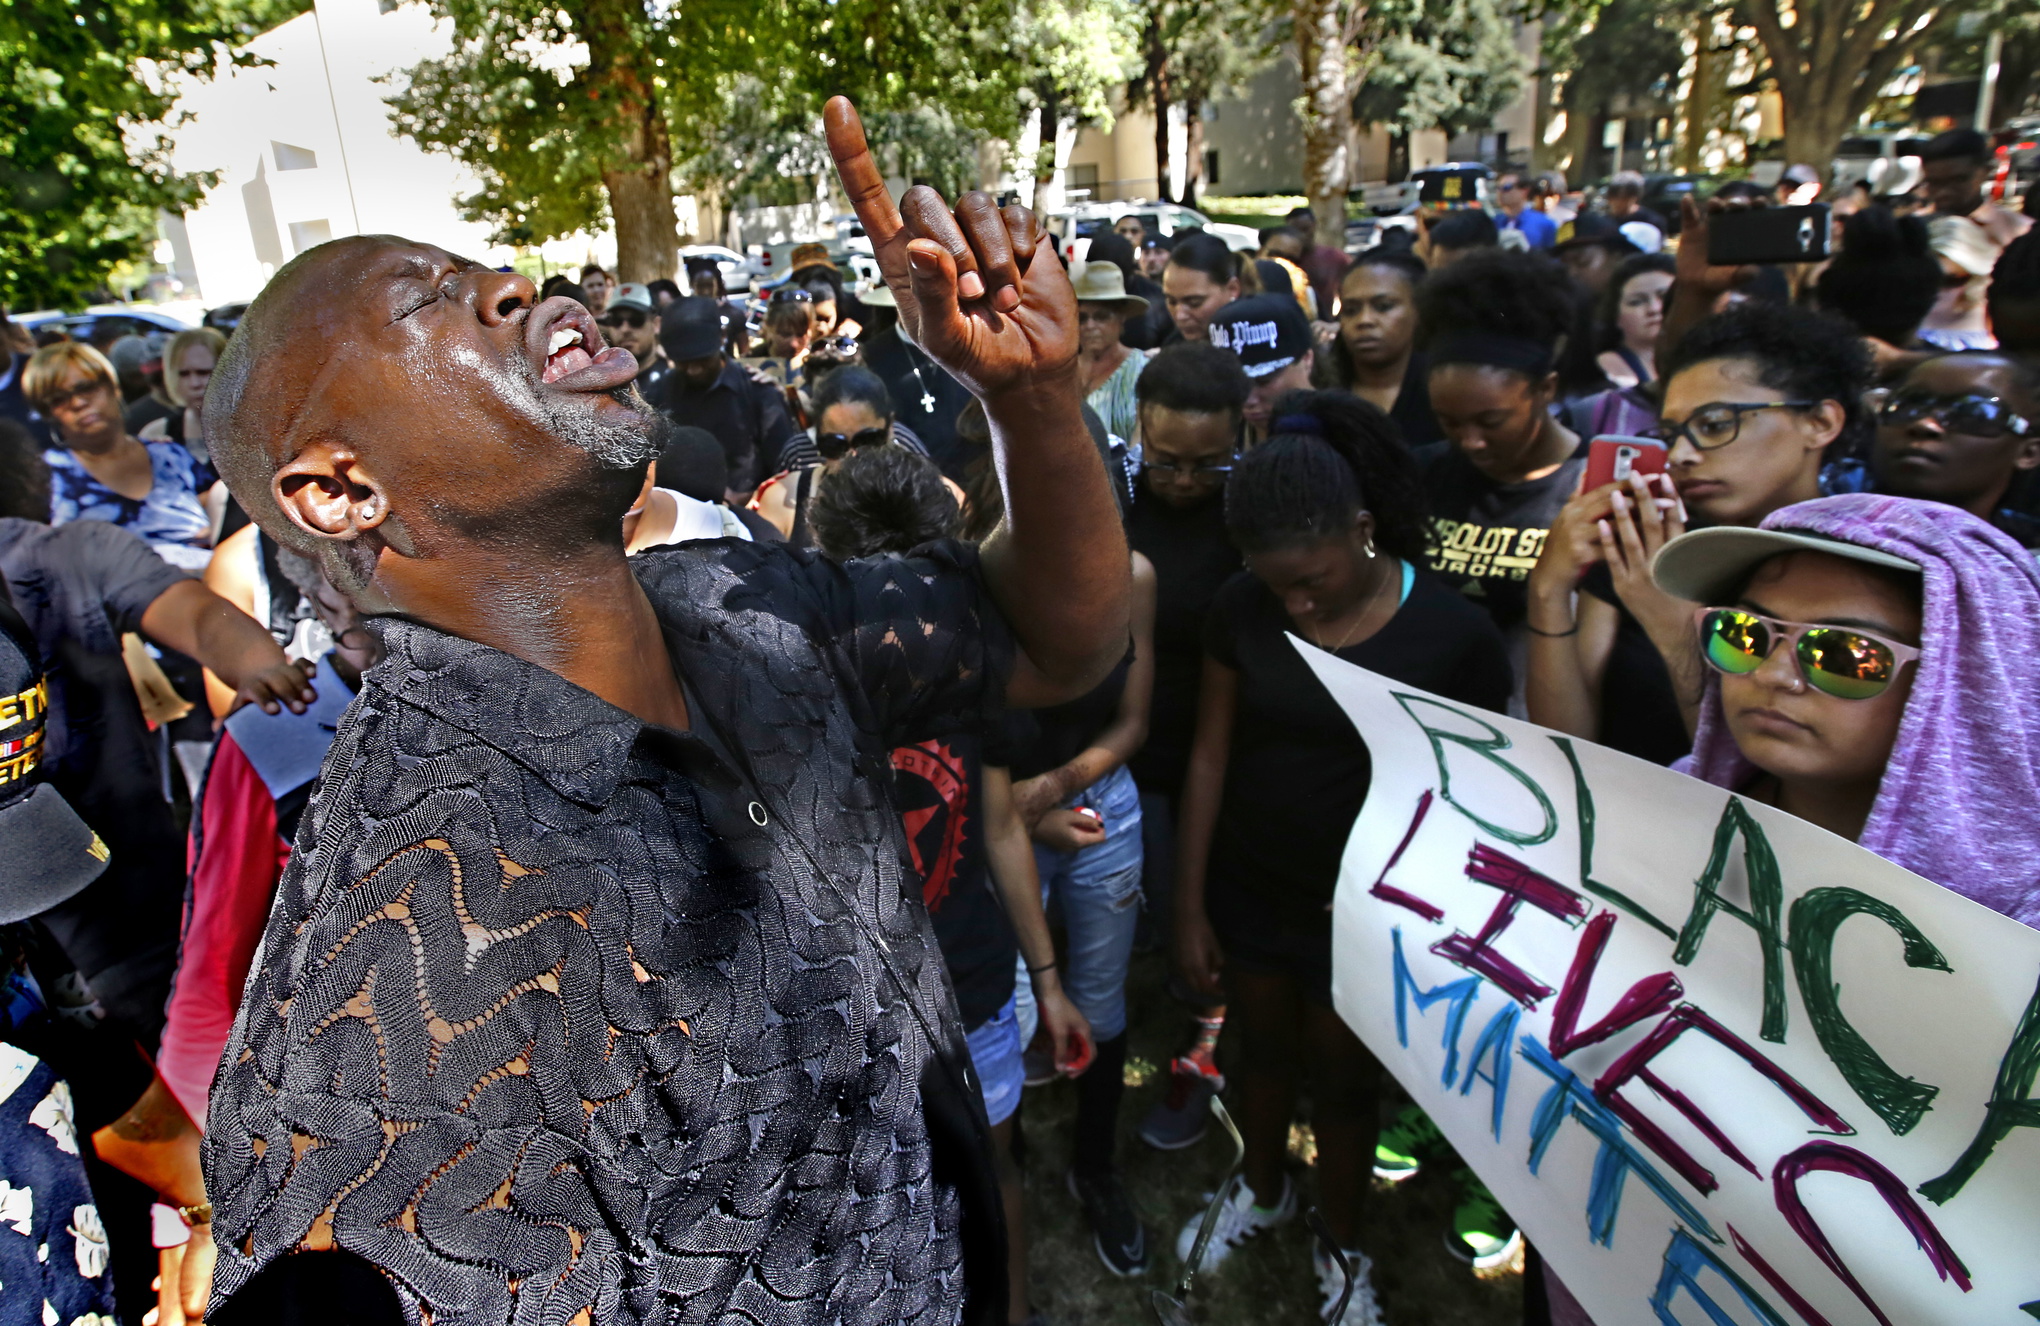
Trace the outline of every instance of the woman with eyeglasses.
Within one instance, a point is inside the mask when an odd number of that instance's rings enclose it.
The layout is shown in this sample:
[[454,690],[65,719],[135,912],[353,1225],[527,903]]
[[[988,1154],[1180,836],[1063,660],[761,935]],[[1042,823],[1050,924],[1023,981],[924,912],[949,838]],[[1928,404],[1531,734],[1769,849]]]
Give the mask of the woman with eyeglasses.
[[[1319,1203],[1335,1237],[1355,1266],[1355,1288],[1344,1326],[1376,1326],[1381,1319],[1358,1233],[1375,1162],[1380,1067],[1332,1007],[1331,905],[1347,836],[1372,783],[1369,748],[1292,643],[1296,637],[1349,662],[1463,704],[1498,712],[1507,705],[1512,683],[1503,638],[1489,615],[1421,567],[1428,537],[1420,477],[1392,423],[1378,408],[1344,392],[1294,393],[1277,404],[1269,439],[1239,457],[1224,485],[1224,527],[1247,565],[1218,591],[1206,619],[1196,731],[1182,797],[1175,952],[1182,979],[1200,994],[1227,996],[1229,1021],[1244,1034],[1234,1077],[1246,1154],[1242,1180],[1223,1205],[1204,1270],[1255,1233],[1290,1220],[1300,1205],[1286,1172],[1288,1134],[1302,1081],[1310,1080]],[[1316,1265],[1326,1312],[1336,1304],[1344,1280],[1327,1254]],[[1187,1259],[1202,1213],[1181,1230],[1176,1255]]]
[[1666,361],[1658,437],[1669,446],[1666,477],[1649,482],[1639,476],[1573,496],[1556,518],[1529,580],[1527,708],[1532,721],[1665,764],[1685,753],[1696,716],[1702,680],[1693,645],[1692,603],[1671,598],[1650,578],[1649,563],[1660,547],[1692,525],[1753,527],[1775,510],[1820,497],[1826,458],[1861,427],[1871,364],[1861,339],[1835,319],[1795,307],[1743,304],[1690,328]]
[[166,440],[143,443],[126,432],[116,372],[98,350],[78,342],[59,342],[36,351],[23,370],[23,394],[49,419],[57,445],[44,452],[52,477],[51,525],[84,519],[107,521],[137,534],[173,564],[197,572],[208,562],[213,526],[201,499],[217,479],[183,444]]
[[[883,381],[865,367],[850,365],[831,370],[815,384],[811,399],[812,416],[817,420],[812,437],[802,434],[791,440],[779,458],[781,472],[762,484],[751,507],[796,546],[813,546],[807,519],[807,508],[827,478],[853,451],[896,444],[923,456],[927,449],[911,431],[897,421],[892,398]],[[945,478],[944,482],[961,508],[965,499],[962,490]]]
[[2011,918],[2040,927],[2040,819],[2040,742],[2034,730],[2034,679],[2023,662],[2040,655],[2040,573],[2028,551],[1972,514],[1942,503],[1856,493],[1799,504],[1770,514],[1758,530],[1703,529],[1667,544],[1654,567],[1662,593],[1696,606],[1696,653],[1707,667],[1707,685],[1689,773],[1807,820]]
[[2023,489],[2040,464],[2040,366],[1990,350],[1943,354],[1915,366],[1878,405],[1872,464],[1877,492],[1948,503],[1986,520],[2028,548],[2040,548],[2040,522],[2009,504],[2016,488]]

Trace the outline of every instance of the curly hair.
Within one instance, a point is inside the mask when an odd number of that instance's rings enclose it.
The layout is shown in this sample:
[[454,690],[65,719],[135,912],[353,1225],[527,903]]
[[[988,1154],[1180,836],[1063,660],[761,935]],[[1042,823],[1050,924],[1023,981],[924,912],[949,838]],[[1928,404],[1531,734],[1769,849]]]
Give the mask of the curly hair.
[[1363,510],[1374,516],[1374,542],[1392,555],[1411,560],[1422,558],[1426,545],[1425,495],[1417,470],[1393,422],[1372,403],[1343,391],[1289,393],[1275,407],[1271,436],[1237,460],[1224,490],[1224,513],[1228,536],[1247,555],[1319,540],[1352,530]]
[[1866,346],[1852,327],[1835,317],[1794,306],[1752,302],[1736,305],[1693,326],[1684,334],[1660,369],[1660,379],[1668,384],[1678,374],[1704,362],[1736,359],[1752,365],[1758,381],[1787,399],[1840,403],[1846,423],[1831,450],[1834,455],[1854,444],[1867,424],[1863,398],[1872,381],[1872,362]]
[[903,552],[956,533],[960,509],[933,460],[898,446],[860,449],[847,456],[816,493],[808,519],[818,546],[828,556],[840,560]]
[[1841,250],[1816,279],[1816,294],[1821,308],[1846,320],[1864,335],[1875,337],[1899,348],[1910,344],[1939,294],[1943,270],[1931,247],[1928,226],[1916,216],[1897,217],[1881,204],[1862,209],[1844,221]]
[[1573,327],[1577,307],[1571,281],[1562,267],[1544,255],[1495,249],[1473,253],[1426,277],[1418,293],[1421,346],[1428,347],[1447,334],[1474,333],[1528,340],[1554,353]]
[[2040,226],[2007,244],[1994,267],[1986,297],[1986,310],[2001,350],[2026,355],[2040,355]]

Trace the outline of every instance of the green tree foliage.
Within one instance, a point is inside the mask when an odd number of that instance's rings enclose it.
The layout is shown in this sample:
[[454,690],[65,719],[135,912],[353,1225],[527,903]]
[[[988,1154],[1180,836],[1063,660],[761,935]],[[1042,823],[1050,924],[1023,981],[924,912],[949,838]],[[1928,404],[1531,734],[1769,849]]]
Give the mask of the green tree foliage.
[[434,12],[452,21],[458,45],[450,56],[413,68],[407,85],[390,98],[398,128],[475,169],[483,187],[462,204],[468,218],[491,223],[504,241],[531,242],[614,223],[624,280],[672,275],[678,246],[671,197],[676,181],[707,191],[716,207],[767,174],[813,167],[820,105],[838,91],[856,99],[882,149],[888,123],[910,144],[941,136],[943,119],[972,131],[1010,134],[1018,120],[1013,0],[958,6],[921,0],[770,0],[669,5],[641,0],[586,0],[569,11],[542,0],[427,0]]
[[1439,129],[1451,136],[1489,122],[1521,94],[1527,71],[1515,46],[1512,20],[1513,6],[1500,0],[1398,0],[1390,5],[1375,4],[1370,22],[1376,33],[1368,75],[1356,101],[1356,116],[1364,122],[1390,124],[1403,131]]
[[[1159,196],[1194,203],[1195,181],[1201,166],[1198,113],[1205,101],[1264,66],[1275,54],[1273,21],[1283,13],[1278,0],[1137,0],[1138,68],[1127,89],[1129,105],[1153,113]],[[1169,129],[1172,109],[1182,107],[1191,125],[1189,180],[1179,182],[1169,179]]]
[[1034,161],[1025,165],[1038,184],[1048,182],[1055,170],[1058,132],[1085,122],[1108,132],[1113,124],[1112,96],[1142,71],[1139,44],[1143,12],[1135,0],[1029,0],[1021,15],[1022,51],[1032,68],[1023,88],[1023,105],[1040,112],[1040,145]]
[[298,0],[251,4],[222,0],[7,0],[0,4],[0,300],[15,308],[75,305],[102,288],[113,268],[144,256],[153,242],[158,208],[178,209],[196,197],[211,180],[174,173],[168,148],[151,129],[170,113],[180,77],[208,77],[234,47],[306,6]]
[[1558,102],[1568,117],[1561,155],[1576,175],[1580,174],[1599,123],[1617,107],[1649,102],[1669,103],[1677,97],[1684,54],[1682,39],[1706,4],[1706,0],[1587,0],[1583,3],[1553,5],[1542,11],[1542,52],[1544,67],[1564,73]]

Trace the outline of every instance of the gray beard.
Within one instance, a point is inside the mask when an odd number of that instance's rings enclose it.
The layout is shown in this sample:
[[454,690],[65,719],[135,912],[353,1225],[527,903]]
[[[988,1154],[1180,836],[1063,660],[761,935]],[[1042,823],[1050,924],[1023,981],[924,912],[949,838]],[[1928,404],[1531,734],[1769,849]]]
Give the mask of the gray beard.
[[592,417],[549,405],[547,410],[549,430],[560,439],[590,454],[605,467],[620,470],[637,468],[656,458],[662,450],[662,418],[646,403],[633,382],[610,392],[611,397],[631,409],[637,417],[630,421],[602,422]]

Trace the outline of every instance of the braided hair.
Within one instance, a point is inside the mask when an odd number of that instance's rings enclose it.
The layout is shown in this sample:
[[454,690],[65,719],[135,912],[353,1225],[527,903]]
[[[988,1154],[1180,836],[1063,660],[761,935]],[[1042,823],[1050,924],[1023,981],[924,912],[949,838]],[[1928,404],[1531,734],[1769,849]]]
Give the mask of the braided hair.
[[1425,496],[1416,468],[1393,422],[1372,403],[1342,391],[1311,391],[1285,395],[1274,411],[1270,437],[1236,461],[1223,495],[1228,537],[1246,555],[1312,542],[1352,531],[1363,511],[1373,515],[1375,544],[1391,555],[1408,560],[1420,559],[1426,548]]

